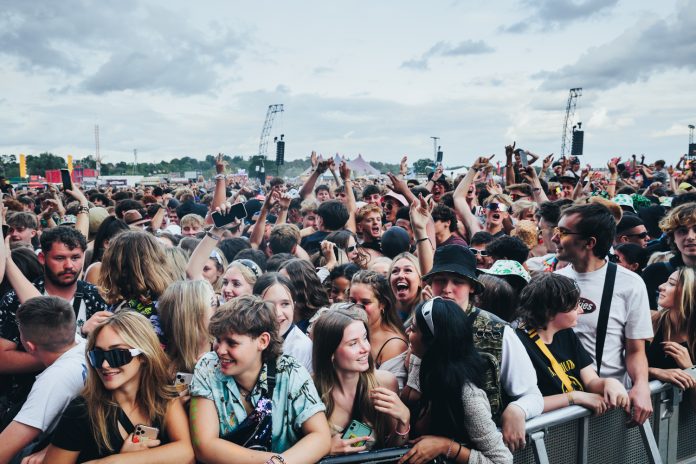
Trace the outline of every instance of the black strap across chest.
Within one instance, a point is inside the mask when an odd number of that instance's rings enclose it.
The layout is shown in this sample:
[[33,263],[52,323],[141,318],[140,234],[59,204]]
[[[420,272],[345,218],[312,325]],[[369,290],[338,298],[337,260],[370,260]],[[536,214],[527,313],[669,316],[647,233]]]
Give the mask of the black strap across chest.
[[600,308],[596,337],[596,347],[595,354],[597,366],[597,373],[599,376],[601,370],[603,353],[607,330],[610,308],[617,271],[617,265],[612,262],[607,262],[608,267],[605,278]]

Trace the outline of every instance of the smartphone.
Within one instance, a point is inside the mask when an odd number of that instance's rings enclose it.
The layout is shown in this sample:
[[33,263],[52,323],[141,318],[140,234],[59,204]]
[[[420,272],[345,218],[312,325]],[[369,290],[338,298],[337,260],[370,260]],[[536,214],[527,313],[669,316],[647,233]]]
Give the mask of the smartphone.
[[2,231],[3,237],[7,237],[9,233],[10,228],[11,227],[3,223],[2,227]]
[[186,396],[188,393],[188,389],[193,377],[193,374],[184,372],[177,372],[174,382],[174,385],[180,396]]
[[215,226],[219,228],[229,224],[239,219],[243,219],[247,217],[247,212],[245,207],[243,203],[238,203],[233,205],[226,215],[222,215],[221,213],[217,212],[212,213],[212,218]]
[[[363,423],[356,420],[352,420],[349,426],[345,431],[342,437],[343,440],[347,440],[360,437],[370,436],[372,432],[372,428]],[[364,445],[366,441],[362,441],[352,445],[352,447],[359,447]]]
[[155,427],[146,426],[142,424],[135,425],[134,436],[138,436],[141,440],[145,439],[149,439],[156,440],[158,436],[159,429]]
[[61,178],[64,190],[72,190],[73,188],[71,176],[70,171],[67,169],[61,169]]
[[519,149],[518,152],[520,156],[521,165],[524,167],[526,167],[529,165],[528,160],[528,156],[526,151],[521,149]]

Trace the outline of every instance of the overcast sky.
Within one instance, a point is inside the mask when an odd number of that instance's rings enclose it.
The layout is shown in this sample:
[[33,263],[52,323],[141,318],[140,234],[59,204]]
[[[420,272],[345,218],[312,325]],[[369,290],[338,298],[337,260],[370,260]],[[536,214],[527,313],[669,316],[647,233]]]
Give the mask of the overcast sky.
[[133,161],[132,150],[137,147],[139,161],[154,161],[187,155],[197,157],[217,153],[255,155],[268,104],[283,103],[286,111],[276,118],[272,135],[286,134],[288,160],[305,156],[312,150],[396,163],[406,153],[411,161],[433,154],[432,136],[440,136],[446,165],[466,164],[477,155],[497,153],[500,160],[504,144],[512,142],[541,154],[560,153],[563,119],[569,87],[583,87],[576,114],[585,129],[585,158],[596,167],[611,156],[644,153],[673,162],[687,149],[689,124],[696,124],[696,7],[693,1],[564,0],[298,1],[153,1],[1,0],[0,19],[0,154],[37,154],[44,151],[80,157],[94,153],[94,124],[100,127],[101,154],[105,161]]

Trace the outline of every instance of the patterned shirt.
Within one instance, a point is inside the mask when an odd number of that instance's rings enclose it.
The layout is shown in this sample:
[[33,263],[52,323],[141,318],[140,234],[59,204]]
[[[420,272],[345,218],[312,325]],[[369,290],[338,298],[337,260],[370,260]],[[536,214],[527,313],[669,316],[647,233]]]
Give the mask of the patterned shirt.
[[[321,400],[308,371],[291,356],[281,355],[277,360],[276,383],[272,399],[272,452],[282,453],[294,445],[302,436],[302,426],[304,422],[319,412],[325,411],[325,407]],[[190,390],[192,396],[205,398],[214,402],[218,413],[220,434],[222,436],[236,429],[247,416],[237,385],[233,377],[225,375],[220,371],[218,357],[215,352],[209,352],[200,359],[195,368]],[[258,381],[251,393],[251,401],[254,405],[260,400],[262,393],[267,391],[267,367],[264,363]]]
[[[80,307],[76,315],[77,323],[77,332],[81,334],[81,327],[93,314],[99,311],[105,311],[109,308],[100,295],[96,286],[78,279],[77,284],[76,294],[82,294]],[[11,341],[15,343],[19,346],[20,342],[19,332],[15,317],[20,304],[19,298],[14,290],[7,293],[0,301],[0,337]],[[46,295],[44,279],[43,276],[32,283],[41,294]],[[69,302],[72,304],[74,300]]]

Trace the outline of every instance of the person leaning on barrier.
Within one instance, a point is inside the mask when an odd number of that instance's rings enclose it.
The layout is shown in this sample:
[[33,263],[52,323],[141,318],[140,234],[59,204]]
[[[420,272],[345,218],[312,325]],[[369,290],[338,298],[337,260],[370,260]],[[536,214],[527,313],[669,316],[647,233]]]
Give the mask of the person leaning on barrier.
[[[376,369],[371,352],[367,312],[359,305],[345,302],[340,309],[333,309],[321,315],[317,320],[313,329],[315,343],[313,353],[315,385],[326,407],[332,438],[331,454],[344,454],[406,444],[410,429],[410,412],[398,396],[398,383],[396,377],[388,371]],[[356,437],[350,437],[350,428],[356,420],[370,427],[358,432]]]
[[[456,245],[447,245],[437,249],[432,260],[428,260],[428,242],[420,241],[418,251],[424,272],[430,270],[422,279],[431,287],[432,294],[456,302],[473,322],[475,347],[490,360],[484,389],[488,396],[494,419],[501,424],[504,441],[512,451],[523,448],[526,444],[525,422],[543,411],[543,398],[538,388],[533,366],[522,344],[509,324],[489,312],[474,307],[470,302],[472,295],[481,291],[481,284],[476,278],[476,259],[470,249]],[[431,218],[422,198],[419,205],[414,203],[411,208],[411,219],[416,237],[426,237],[427,223]],[[418,377],[418,358],[412,356],[408,383],[401,395],[412,402],[419,396],[417,388],[413,388],[412,378]]]
[[567,277],[551,273],[545,273],[532,280],[522,291],[518,313],[521,323],[516,332],[529,354],[536,371],[539,389],[544,397],[544,412],[575,404],[580,405],[592,410],[597,414],[602,414],[609,408],[622,407],[630,413],[628,395],[622,384],[616,379],[599,377],[592,365],[592,359],[582,345],[572,329],[577,323],[578,314],[582,312],[579,305],[580,291],[576,283]]
[[[651,325],[647,291],[640,276],[616,264],[608,262],[606,258],[615,235],[616,221],[608,208],[598,203],[573,206],[564,210],[552,238],[557,247],[557,257],[571,264],[555,272],[577,281],[580,289],[580,298],[583,314],[579,317],[575,331],[586,350],[592,357],[599,375],[614,378],[632,386],[629,395],[631,402],[631,418],[634,425],[643,424],[649,417],[653,410],[648,382],[648,365],[645,353],[645,340],[652,338],[653,333]],[[600,319],[600,313],[606,314],[606,319]]]
[[454,301],[436,297],[417,306],[408,331],[412,354],[422,359],[417,380],[422,396],[412,412],[413,436],[417,437],[413,442],[413,447],[400,459],[399,464],[423,464],[441,455],[449,462],[464,462],[472,464],[494,463],[498,464],[513,463],[512,455],[503,442],[503,438],[491,416],[491,408],[484,390],[486,362],[475,347],[471,324],[468,317]]
[[669,382],[684,390],[688,390],[693,405],[696,405],[696,380],[682,369],[693,368],[696,357],[696,271],[692,268],[684,267],[672,273],[666,282],[659,286],[658,304],[661,310],[653,313],[652,317],[655,336],[648,345],[646,350],[649,366],[650,377],[665,382]]

